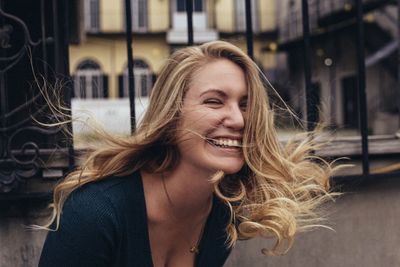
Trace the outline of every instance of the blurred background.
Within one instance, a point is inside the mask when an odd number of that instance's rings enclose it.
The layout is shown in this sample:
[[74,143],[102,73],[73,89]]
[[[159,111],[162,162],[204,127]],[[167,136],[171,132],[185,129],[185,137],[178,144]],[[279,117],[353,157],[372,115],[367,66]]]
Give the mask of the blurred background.
[[[400,231],[396,224],[400,218],[400,201],[398,195],[400,183],[400,143],[399,139],[400,75],[399,61],[400,1],[386,0],[193,0],[191,10],[187,0],[26,0],[0,0],[0,222],[0,266],[36,266],[46,232],[28,230],[26,226],[43,221],[48,212],[45,208],[51,198],[52,187],[74,166],[89,146],[98,142],[92,129],[79,122],[97,123],[112,133],[129,136],[133,123],[138,123],[148,104],[148,98],[161,67],[172,52],[188,45],[220,40],[231,42],[250,55],[274,88],[265,81],[277,118],[276,122],[282,142],[306,128],[311,129],[318,121],[324,123],[331,143],[316,153],[330,160],[344,156],[353,166],[342,171],[331,179],[335,189],[346,193],[326,208],[330,214],[327,222],[335,231],[323,229],[299,235],[289,253],[282,257],[262,256],[261,248],[272,245],[271,241],[259,239],[239,242],[225,266],[400,266]],[[74,122],[49,128],[39,122],[52,123],[66,119],[53,113],[47,103],[60,99],[64,113],[72,116]],[[299,122],[282,110],[283,105],[276,92],[299,117]],[[192,18],[193,26],[188,28],[188,16]],[[66,135],[64,129],[73,133],[73,139]],[[127,51],[132,48],[132,57]]]

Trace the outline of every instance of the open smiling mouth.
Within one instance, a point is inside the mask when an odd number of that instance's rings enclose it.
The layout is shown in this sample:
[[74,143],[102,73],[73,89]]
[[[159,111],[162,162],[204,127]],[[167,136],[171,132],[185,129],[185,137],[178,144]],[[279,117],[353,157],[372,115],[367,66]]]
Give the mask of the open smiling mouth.
[[207,142],[214,146],[220,147],[223,148],[241,148],[242,144],[241,145],[241,141],[237,140],[229,139],[213,139],[209,138],[208,140],[207,138]]

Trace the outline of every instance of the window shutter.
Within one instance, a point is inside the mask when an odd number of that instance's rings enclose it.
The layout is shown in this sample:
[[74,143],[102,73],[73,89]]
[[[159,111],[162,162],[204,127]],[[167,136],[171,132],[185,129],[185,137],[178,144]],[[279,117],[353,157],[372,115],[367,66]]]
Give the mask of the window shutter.
[[121,98],[125,97],[124,94],[124,88],[123,75],[118,75],[118,85],[119,97]]
[[103,78],[103,98],[107,98],[109,97],[108,82],[108,77],[107,75],[103,75],[102,80]]

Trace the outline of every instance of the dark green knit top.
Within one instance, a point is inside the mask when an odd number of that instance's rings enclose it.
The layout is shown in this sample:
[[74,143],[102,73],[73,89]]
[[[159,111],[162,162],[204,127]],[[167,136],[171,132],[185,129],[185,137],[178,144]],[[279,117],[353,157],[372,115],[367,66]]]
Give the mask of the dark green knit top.
[[[129,176],[108,178],[101,181],[90,183],[73,192],[65,203],[61,216],[59,229],[48,233],[42,252],[39,264],[40,267],[77,267],[82,266],[89,267],[116,266],[149,267],[153,266],[148,232],[146,208],[142,180],[140,174],[137,172]],[[229,214],[225,205],[214,197],[212,210],[208,218],[200,245],[200,251],[196,259],[196,267],[222,267],[230,252],[225,243],[226,239],[225,227],[229,219]]]

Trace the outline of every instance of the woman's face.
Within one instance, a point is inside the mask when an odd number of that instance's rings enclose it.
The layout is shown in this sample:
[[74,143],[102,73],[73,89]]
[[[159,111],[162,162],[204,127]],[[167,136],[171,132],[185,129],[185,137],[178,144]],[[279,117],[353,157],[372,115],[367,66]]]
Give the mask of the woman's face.
[[182,112],[177,134],[178,146],[181,158],[180,164],[197,172],[203,172],[209,175],[221,170],[228,174],[236,173],[244,166],[244,159],[241,147],[244,127],[245,125],[244,115],[246,111],[247,101],[247,88],[244,73],[241,68],[232,62],[226,59],[220,59],[207,64],[194,74],[192,80],[184,98]]

